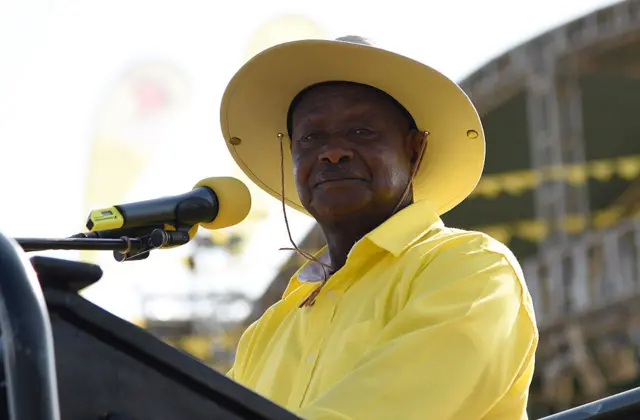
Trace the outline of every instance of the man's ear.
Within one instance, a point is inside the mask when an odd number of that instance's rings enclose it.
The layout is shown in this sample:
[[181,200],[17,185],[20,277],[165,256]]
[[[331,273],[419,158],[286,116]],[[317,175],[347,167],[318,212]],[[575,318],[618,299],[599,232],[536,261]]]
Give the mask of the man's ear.
[[425,133],[414,129],[412,129],[409,134],[407,145],[408,147],[408,156],[410,156],[410,160],[412,168],[419,163],[421,159],[421,155],[425,152],[426,149],[427,137]]

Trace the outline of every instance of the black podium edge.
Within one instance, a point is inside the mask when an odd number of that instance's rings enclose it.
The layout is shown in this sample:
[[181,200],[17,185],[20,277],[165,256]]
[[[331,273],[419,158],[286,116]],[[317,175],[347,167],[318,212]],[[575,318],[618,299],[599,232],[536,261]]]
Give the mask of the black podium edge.
[[215,371],[190,355],[163,342],[147,331],[114,315],[76,294],[45,288],[44,293],[47,306],[63,318],[86,331],[94,331],[92,335],[106,342],[118,342],[121,347],[126,347],[130,353],[139,355],[138,360],[167,376],[178,379],[181,383],[197,392],[216,396],[215,400],[218,404],[244,416],[250,415],[257,419],[290,420],[300,420],[293,413],[246,388],[240,384]]
[[609,419],[613,420],[622,415],[626,416],[632,414],[640,410],[640,388],[635,388],[598,400],[558,413],[545,417],[539,420],[578,420],[587,419],[602,420]]

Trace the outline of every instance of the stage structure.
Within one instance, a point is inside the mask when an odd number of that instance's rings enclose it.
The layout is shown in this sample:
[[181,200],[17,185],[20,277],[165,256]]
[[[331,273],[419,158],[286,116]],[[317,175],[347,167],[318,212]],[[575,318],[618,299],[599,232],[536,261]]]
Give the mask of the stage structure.
[[[186,352],[219,371],[226,373],[233,363],[235,347],[243,330],[239,325],[243,317],[251,310],[251,300],[242,293],[221,288],[216,281],[220,271],[234,273],[232,265],[237,264],[238,249],[246,238],[232,233],[224,241],[221,234],[211,235],[207,233],[196,235],[184,260],[186,272],[183,282],[183,290],[166,293],[146,293],[142,298],[142,320],[137,324],[167,343]],[[168,309],[172,312],[170,317],[161,315]]]
[[[631,0],[602,9],[546,33],[496,58],[460,83],[477,106],[485,125],[488,151],[485,173],[472,197],[443,217],[447,225],[483,231],[508,244],[521,261],[536,308],[541,334],[536,373],[530,396],[532,417],[537,418],[640,385],[640,0]],[[304,261],[294,255],[283,267],[261,300],[256,303],[246,324],[252,322],[280,297],[290,277]],[[300,245],[313,252],[325,244],[317,225]]]

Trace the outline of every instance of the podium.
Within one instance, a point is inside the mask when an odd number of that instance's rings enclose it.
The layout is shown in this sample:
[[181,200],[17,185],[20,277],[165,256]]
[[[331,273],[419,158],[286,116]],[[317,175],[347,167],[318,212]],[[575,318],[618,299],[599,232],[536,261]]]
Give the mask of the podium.
[[2,349],[4,364],[1,381],[4,392],[0,393],[0,420],[210,420],[217,419],[294,420],[298,417],[211,369],[194,358],[168,345],[142,329],[107,312],[80,296],[77,291],[101,279],[102,272],[99,266],[45,257],[32,257],[30,262],[37,275],[37,283],[23,254],[10,240],[0,235],[0,318],[2,322]]

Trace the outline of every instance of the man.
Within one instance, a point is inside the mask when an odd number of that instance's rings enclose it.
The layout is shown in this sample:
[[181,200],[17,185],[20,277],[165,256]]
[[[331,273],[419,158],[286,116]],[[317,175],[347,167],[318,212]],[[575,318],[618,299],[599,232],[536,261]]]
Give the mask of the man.
[[230,377],[306,419],[426,419],[430,420],[527,419],[526,406],[538,337],[531,299],[517,261],[505,246],[485,235],[445,227],[438,217],[469,196],[481,176],[485,150],[482,126],[474,107],[458,86],[436,71],[413,60],[360,42],[307,40],[281,44],[263,52],[244,65],[229,83],[222,101],[221,122],[226,143],[239,166],[259,186],[293,208],[315,217],[329,244],[293,276],[282,298],[242,335]]

